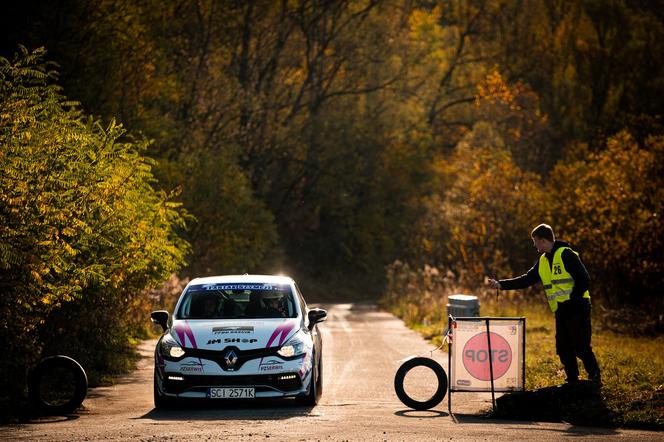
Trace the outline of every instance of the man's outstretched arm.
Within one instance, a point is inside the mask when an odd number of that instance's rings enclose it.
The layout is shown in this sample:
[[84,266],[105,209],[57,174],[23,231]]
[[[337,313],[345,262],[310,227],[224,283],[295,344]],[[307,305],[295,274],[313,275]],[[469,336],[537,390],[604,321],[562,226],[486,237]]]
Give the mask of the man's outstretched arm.
[[498,280],[499,287],[495,287],[495,285],[491,284],[493,288],[499,288],[502,290],[512,290],[526,288],[536,284],[541,281],[538,270],[538,263],[537,263],[527,271],[529,272],[515,278]]

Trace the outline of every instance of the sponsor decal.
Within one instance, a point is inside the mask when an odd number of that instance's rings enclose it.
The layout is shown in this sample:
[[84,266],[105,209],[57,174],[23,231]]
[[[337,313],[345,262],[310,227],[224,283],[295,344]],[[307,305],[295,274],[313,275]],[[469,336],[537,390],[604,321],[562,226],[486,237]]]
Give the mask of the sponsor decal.
[[212,331],[214,335],[215,334],[237,334],[254,333],[254,326],[223,326],[221,327],[213,327]]
[[272,291],[274,290],[287,291],[289,287],[288,285],[255,284],[212,284],[208,285],[202,285],[203,289],[211,291],[213,290],[217,291],[218,290],[267,290]]
[[224,343],[254,343],[258,341],[258,339],[252,338],[224,338]]
[[198,373],[203,372],[203,368],[204,364],[199,360],[199,362],[191,361],[180,365],[180,372],[196,372]]
[[298,373],[302,379],[304,379],[307,373],[311,371],[312,367],[312,357],[310,353],[306,353],[303,360],[302,365]]
[[180,323],[173,327],[176,333],[179,340],[180,346],[186,347],[186,338],[188,338],[192,348],[198,348],[196,342],[193,332],[190,327],[187,321]]
[[512,361],[512,352],[509,344],[501,335],[494,333],[490,333],[491,345],[491,355],[489,355],[487,337],[487,332],[477,334],[468,340],[463,349],[462,358],[463,364],[470,375],[479,380],[486,381],[491,380],[491,375],[489,363],[491,362],[493,369],[494,380],[500,378],[506,373],[510,366]]
[[270,371],[284,370],[284,366],[282,362],[277,360],[270,360],[260,364],[259,369],[259,370],[263,372]]
[[220,343],[254,343],[258,341],[258,339],[252,338],[227,338],[223,339],[212,339],[207,341],[207,345],[210,345]]

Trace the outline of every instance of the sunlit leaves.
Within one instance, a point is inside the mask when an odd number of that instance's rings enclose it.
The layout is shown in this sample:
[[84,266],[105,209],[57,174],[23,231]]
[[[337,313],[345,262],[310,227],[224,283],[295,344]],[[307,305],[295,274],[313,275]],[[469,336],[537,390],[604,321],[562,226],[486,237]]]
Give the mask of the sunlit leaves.
[[[640,144],[647,134],[661,130],[661,93],[662,28],[655,6],[623,1],[493,1],[415,2],[356,0],[337,2],[242,2],[74,1],[61,8],[61,21],[15,34],[56,35],[48,44],[64,68],[64,85],[92,112],[108,121],[119,115],[127,127],[155,139],[148,153],[158,160],[160,187],[182,191],[179,197],[199,221],[187,233],[194,246],[189,272],[249,268],[268,263],[275,241],[294,259],[323,270],[340,263],[352,269],[380,269],[404,249],[415,220],[434,229],[443,222],[428,215],[432,206],[452,203],[462,188],[467,195],[457,211],[483,206],[485,200],[510,201],[521,220],[531,210],[527,178],[517,176],[520,170],[541,175],[543,192],[551,194],[549,174],[564,152],[585,144],[600,151],[604,139],[627,125]],[[509,152],[509,160],[470,163],[462,173],[451,154],[464,136],[474,138],[484,125],[495,132],[486,148]],[[438,246],[448,242],[446,229],[417,236],[418,251],[453,256]],[[239,200],[243,208],[260,211],[255,235],[227,205]],[[499,238],[503,262],[509,256],[521,264],[533,251]],[[527,200],[521,205],[481,189],[498,181]],[[224,173],[219,177],[207,170],[185,173],[180,164],[206,169],[213,163]],[[472,262],[473,247],[466,244],[454,253]],[[28,144],[38,132],[12,129]],[[16,123],[33,124],[34,116],[14,115]],[[110,196],[123,178],[119,175],[103,192]],[[229,247],[252,247],[252,254],[232,252]],[[75,250],[70,230],[59,235]],[[21,87],[16,96],[29,96],[29,86]],[[38,211],[48,207],[48,201],[38,199]],[[94,152],[87,152],[90,161],[101,161]],[[46,5],[38,10],[45,16],[51,8]],[[81,229],[94,229],[87,221]],[[585,151],[576,156],[585,162]]]
[[197,218],[190,223],[189,235],[192,239],[193,248],[191,269],[198,275],[209,275],[223,273],[239,273],[256,272],[264,262],[266,256],[275,257],[276,232],[274,226],[273,216],[264,205],[252,197],[248,181],[228,154],[205,151],[199,151],[196,155],[177,165],[184,170],[182,180],[187,192],[183,196],[185,205],[193,208]]
[[641,147],[628,133],[623,132],[607,140],[606,150],[591,154],[586,158],[561,162],[553,171],[552,180],[560,198],[554,199],[555,214],[562,231],[584,250],[583,258],[594,271],[594,284],[609,301],[628,301],[638,302],[649,297],[661,282],[664,270],[660,253],[664,247],[664,224],[661,217],[664,212],[664,188],[662,164],[664,164],[664,140],[660,137],[652,137]]
[[[67,101],[52,82],[55,75],[43,60],[44,50],[29,53],[21,47],[21,54],[12,62],[0,58],[0,108],[4,110],[0,116],[0,279],[5,291],[0,300],[0,334],[10,356],[2,359],[16,372],[36,358],[46,342],[59,340],[64,329],[56,323],[69,323],[69,339],[58,341],[63,345],[74,345],[79,335],[99,335],[101,340],[94,345],[102,349],[109,335],[119,339],[130,330],[121,330],[127,315],[123,306],[127,299],[167,278],[173,271],[183,265],[188,246],[176,233],[175,229],[184,227],[182,209],[168,200],[166,194],[153,190],[152,161],[143,156],[148,144],[146,140],[132,140],[120,125],[112,122],[104,126],[99,121],[83,116],[73,103]],[[91,313],[80,305],[93,305],[102,301],[109,309],[110,322],[78,328],[71,320],[89,317]],[[94,360],[94,351],[88,356]]]
[[484,275],[494,275],[509,271],[513,268],[529,266],[533,258],[527,247],[528,233],[531,227],[542,220],[546,213],[548,197],[536,175],[521,170],[513,161],[500,136],[492,126],[487,124],[478,124],[459,144],[452,158],[439,167],[444,181],[451,183],[449,189],[441,189],[440,196],[430,200],[427,205],[427,212],[418,229],[421,247],[431,250],[428,254],[424,249],[423,259],[433,259],[431,263],[460,272],[466,272],[467,278],[464,283],[472,286],[481,282]]

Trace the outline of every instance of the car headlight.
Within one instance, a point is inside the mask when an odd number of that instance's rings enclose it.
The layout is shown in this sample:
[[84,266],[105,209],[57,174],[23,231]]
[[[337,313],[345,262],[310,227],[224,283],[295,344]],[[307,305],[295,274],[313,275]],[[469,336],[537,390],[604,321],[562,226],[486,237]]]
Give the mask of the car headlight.
[[284,357],[291,357],[301,355],[305,350],[305,345],[299,333],[295,335],[288,341],[278,350],[278,354]]
[[177,342],[170,334],[166,334],[162,339],[160,343],[160,348],[161,354],[167,357],[176,358],[182,357],[185,353],[181,346]]

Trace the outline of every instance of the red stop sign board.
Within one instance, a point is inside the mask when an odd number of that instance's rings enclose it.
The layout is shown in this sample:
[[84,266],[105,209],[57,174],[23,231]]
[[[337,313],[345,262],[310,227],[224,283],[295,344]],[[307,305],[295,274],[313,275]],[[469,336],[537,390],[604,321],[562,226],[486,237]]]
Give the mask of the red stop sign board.
[[462,358],[463,364],[470,375],[479,380],[486,381],[491,380],[489,360],[493,361],[493,374],[494,380],[499,378],[505,374],[509,368],[512,362],[512,351],[508,342],[501,336],[495,333],[490,333],[491,345],[491,359],[489,355],[487,337],[487,333],[483,332],[475,335],[468,340],[463,349]]

